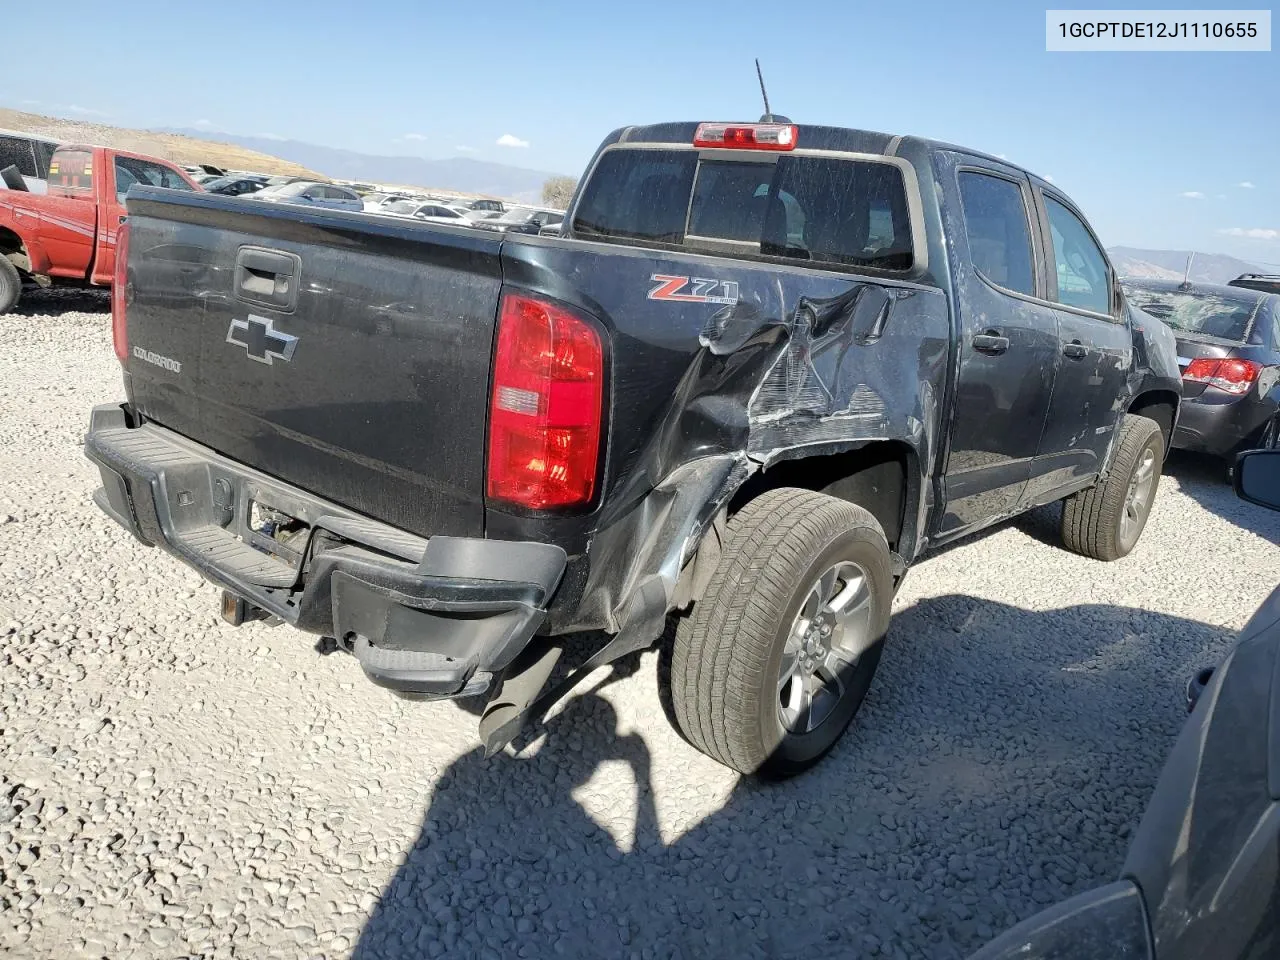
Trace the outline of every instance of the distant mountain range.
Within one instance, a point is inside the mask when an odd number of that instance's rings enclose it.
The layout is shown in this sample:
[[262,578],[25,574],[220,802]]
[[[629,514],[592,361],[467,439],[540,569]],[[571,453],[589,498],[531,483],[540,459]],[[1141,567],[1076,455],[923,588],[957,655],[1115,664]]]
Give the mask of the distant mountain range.
[[409,185],[474,194],[490,195],[525,202],[539,202],[544,181],[556,174],[487,161],[462,157],[436,160],[407,156],[388,156],[363,153],[304,142],[190,129],[167,128],[160,132],[178,134],[214,142],[229,143],[271,154],[323,173],[330,178],[390,184]]
[[[1121,276],[1182,280],[1191,251],[1172,251],[1143,249],[1118,246],[1107,249],[1112,261]],[[1196,282],[1223,284],[1245,273],[1268,273],[1263,268],[1226,255],[1195,252],[1189,279]]]

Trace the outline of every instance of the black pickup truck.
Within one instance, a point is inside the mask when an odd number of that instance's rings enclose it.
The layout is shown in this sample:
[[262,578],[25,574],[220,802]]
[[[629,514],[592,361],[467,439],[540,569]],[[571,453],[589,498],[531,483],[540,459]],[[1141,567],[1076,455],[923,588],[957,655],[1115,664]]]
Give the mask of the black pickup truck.
[[596,152],[557,237],[515,236],[138,187],[130,193],[112,319],[127,401],[94,409],[85,451],[102,470],[98,504],[143,542],[168,550],[223,588],[227,619],[272,618],[338,641],[376,682],[411,697],[489,697],[480,732],[491,751],[508,743],[543,690],[569,634],[599,633],[585,670],[653,645],[675,617],[670,705],[685,738],[736,770],[787,775],[815,762],[839,737],[862,702],[879,660],[896,585],[924,551],[1039,505],[1062,499],[1065,546],[1104,561],[1133,549],[1152,505],[1181,392],[1170,331],[1127,306],[1105,253],[1074,204],[1054,186],[995,157],[922,139],[814,125],[673,123],[616,130]]

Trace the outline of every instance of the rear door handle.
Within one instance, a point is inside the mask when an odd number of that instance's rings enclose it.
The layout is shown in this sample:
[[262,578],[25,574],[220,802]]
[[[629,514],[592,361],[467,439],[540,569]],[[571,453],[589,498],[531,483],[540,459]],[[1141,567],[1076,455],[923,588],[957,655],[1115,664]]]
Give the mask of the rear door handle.
[[974,336],[972,343],[974,349],[983,353],[994,355],[1004,354],[1008,349],[1010,344],[1009,338],[989,332]]
[[1066,357],[1074,359],[1082,359],[1088,355],[1088,349],[1078,340],[1074,340],[1069,343],[1063,345],[1062,352]]

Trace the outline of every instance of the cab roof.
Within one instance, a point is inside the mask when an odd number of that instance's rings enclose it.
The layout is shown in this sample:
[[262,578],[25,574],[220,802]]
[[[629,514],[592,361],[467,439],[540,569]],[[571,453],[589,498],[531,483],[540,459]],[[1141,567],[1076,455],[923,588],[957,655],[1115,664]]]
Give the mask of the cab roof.
[[[1043,183],[1045,179],[1008,160],[971,148],[915,136],[898,135],[859,129],[821,125],[797,124],[797,147],[802,148],[895,156],[900,155],[904,146],[929,151],[939,150],[960,152],[1018,170]],[[628,126],[615,132],[611,139],[617,143],[692,143],[699,121],[683,121],[644,125]],[[757,121],[730,121],[748,126]]]

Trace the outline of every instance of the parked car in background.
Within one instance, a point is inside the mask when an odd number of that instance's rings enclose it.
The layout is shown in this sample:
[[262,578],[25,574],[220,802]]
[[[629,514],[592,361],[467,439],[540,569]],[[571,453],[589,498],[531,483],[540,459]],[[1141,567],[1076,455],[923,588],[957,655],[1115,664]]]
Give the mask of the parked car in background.
[[543,227],[558,226],[564,219],[564,211],[518,207],[509,209],[497,217],[478,221],[474,224],[477,228],[508,233],[539,234]]
[[1242,287],[1280,295],[1280,275],[1244,274],[1229,282],[1228,286]]
[[[42,194],[46,192],[50,161],[60,142],[53,139],[27,133],[0,129],[0,172],[14,166],[25,183],[27,191]],[[0,190],[8,188],[0,177]]]
[[364,205],[359,195],[350,189],[332,184],[303,180],[275,186],[268,186],[257,192],[248,195],[250,199],[267,202],[290,203],[294,204],[360,212],[364,211]]
[[1183,380],[1183,405],[1173,440],[1175,447],[1229,458],[1242,449],[1276,444],[1280,433],[1280,296],[1240,285],[1221,285],[1128,278],[1121,283],[1131,304],[1165,322],[1175,334]]
[[[1266,960],[1280,956],[1280,589],[1276,589],[1250,619],[1229,657],[1212,673],[1168,758],[1123,864],[1120,879],[1051,907],[1009,930],[972,956],[970,960]],[[1280,510],[1280,449],[1245,452],[1236,463],[1235,488],[1243,500]]]
[[502,201],[498,200],[479,198],[457,199],[448,203],[449,206],[462,211],[467,211],[479,214],[490,214],[495,216],[506,212],[506,206]]
[[207,192],[221,195],[238,196],[259,192],[266,187],[268,178],[264,176],[240,176],[228,175],[207,181],[202,184]]
[[43,195],[14,190],[0,191],[0,314],[16,305],[24,279],[47,285],[51,283],[109,286],[113,279],[118,229],[125,216],[124,196],[136,183],[191,192],[201,190],[183,170],[167,161],[103,147],[70,144],[57,147],[50,160],[47,192]]
[[397,201],[418,199],[409,194],[400,192],[388,192],[379,191],[363,195],[362,200],[366,212],[378,212],[388,205]]
[[[415,698],[489,697],[479,729],[490,752],[511,742],[568,646],[594,643],[586,671],[652,646],[678,616],[670,672],[671,712],[691,744],[742,773],[793,774],[820,760],[858,712],[878,666],[897,582],[924,552],[1044,504],[1063,500],[1061,534],[1069,549],[1100,560],[1120,559],[1137,546],[1156,494],[1181,389],[1172,333],[1125,303],[1106,254],[1076,206],[1054,185],[996,157],[917,138],[822,126],[672,123],[619,129],[600,145],[558,240],[395,224],[385,217],[309,212],[305,231],[286,214],[260,217],[253,202],[152,191],[130,197],[128,281],[134,297],[114,331],[126,399],[94,409],[85,450],[102,471],[98,505],[141,540],[168,550],[223,587],[229,622],[270,616],[340,642],[374,682]],[[176,234],[195,275],[177,275],[161,245]],[[181,376],[136,354],[152,350],[181,365]]]
[[378,212],[386,214],[457,226],[473,226],[473,219],[460,211],[437,203],[425,203],[414,200],[399,200],[383,206]]

